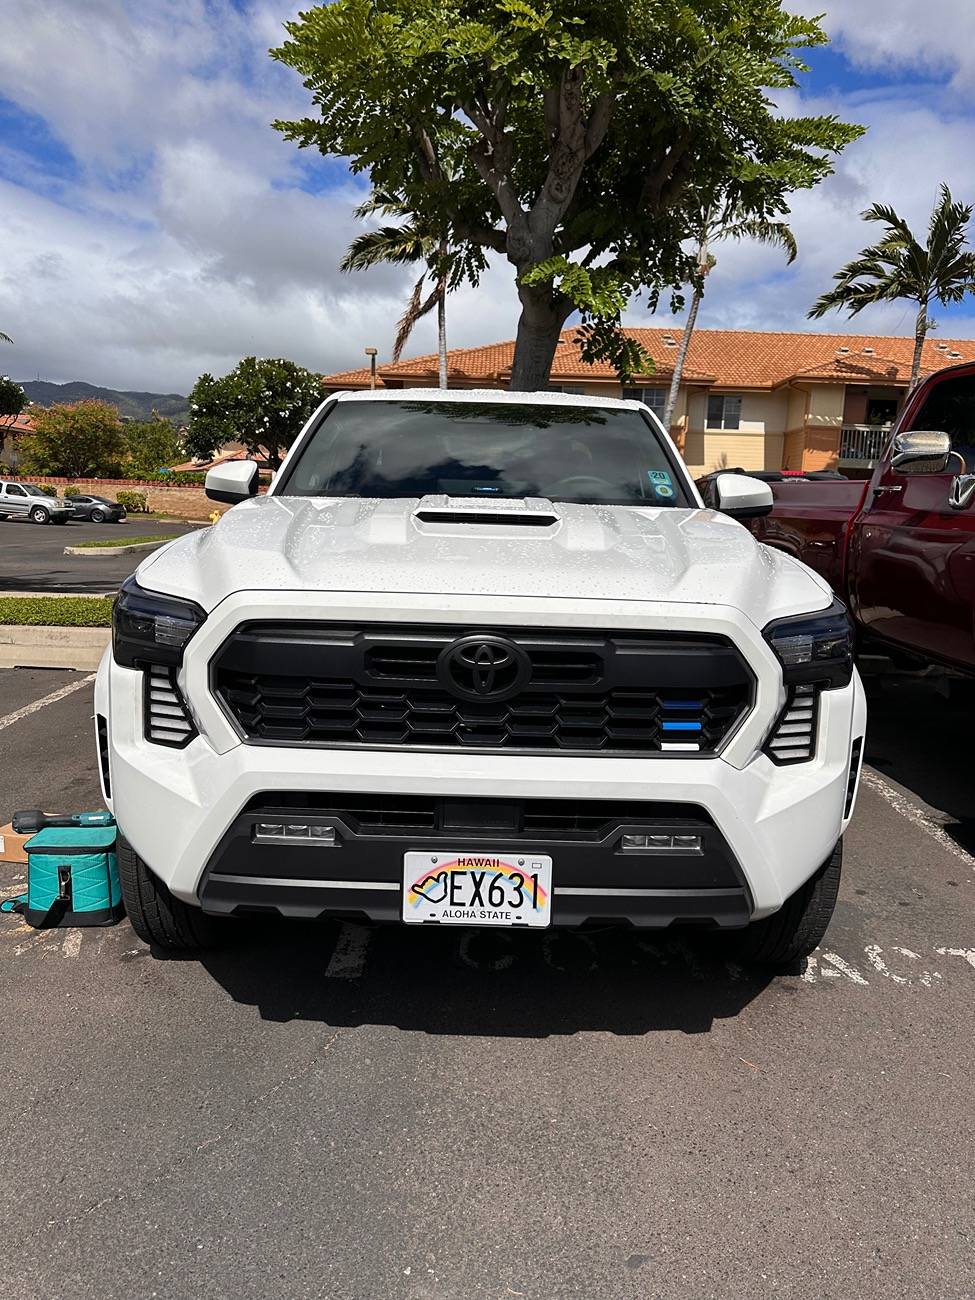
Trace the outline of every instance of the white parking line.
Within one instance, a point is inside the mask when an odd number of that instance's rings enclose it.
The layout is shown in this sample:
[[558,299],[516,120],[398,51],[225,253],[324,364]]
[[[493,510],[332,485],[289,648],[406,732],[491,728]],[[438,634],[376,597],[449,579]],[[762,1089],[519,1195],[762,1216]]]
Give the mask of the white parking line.
[[92,673],[74,681],[67,685],[5,716],[0,719],[0,731],[35,713],[41,709],[62,699],[86,687],[95,681],[96,674]]
[[864,766],[861,779],[862,783],[874,790],[895,810],[929,835],[954,856],[961,859],[970,867],[975,867],[975,859],[949,836],[942,826],[921,806],[912,800],[874,771]]

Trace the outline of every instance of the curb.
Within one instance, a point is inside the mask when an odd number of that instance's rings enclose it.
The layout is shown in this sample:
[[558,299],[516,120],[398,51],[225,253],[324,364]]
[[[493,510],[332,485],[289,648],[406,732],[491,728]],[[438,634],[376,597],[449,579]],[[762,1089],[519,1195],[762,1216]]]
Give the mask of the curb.
[[2,625],[0,629],[0,668],[27,667],[54,668],[67,668],[79,670],[92,670],[97,668],[105,648],[110,644],[111,628],[17,625]]
[[124,544],[108,547],[97,547],[69,546],[64,548],[63,554],[67,556],[78,556],[90,558],[99,557],[112,557],[132,552],[138,552],[155,550],[175,538],[164,538],[154,542]]

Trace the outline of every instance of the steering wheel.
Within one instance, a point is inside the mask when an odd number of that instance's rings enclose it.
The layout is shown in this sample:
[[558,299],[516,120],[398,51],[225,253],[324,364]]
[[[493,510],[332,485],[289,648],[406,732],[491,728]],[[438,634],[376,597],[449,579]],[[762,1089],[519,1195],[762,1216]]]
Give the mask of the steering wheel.
[[563,478],[548,486],[540,489],[542,495],[548,497],[557,497],[565,491],[573,495],[585,493],[585,488],[595,486],[599,489],[603,489],[609,496],[617,497],[621,495],[619,487],[604,478],[594,475],[577,475]]

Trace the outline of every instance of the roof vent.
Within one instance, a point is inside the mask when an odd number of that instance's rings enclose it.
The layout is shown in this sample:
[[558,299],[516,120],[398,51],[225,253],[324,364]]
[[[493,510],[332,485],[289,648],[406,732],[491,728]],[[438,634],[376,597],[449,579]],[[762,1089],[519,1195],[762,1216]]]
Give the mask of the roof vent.
[[943,342],[940,342],[936,344],[937,349],[943,351],[949,351],[949,345]]
[[847,346],[842,346],[837,349],[838,354],[847,355],[850,353],[850,348]]
[[864,347],[862,351],[867,355],[875,355],[875,349],[871,347]]
[[676,347],[677,343],[676,339],[671,335],[665,335],[663,339],[665,346],[670,347]]
[[948,357],[954,359],[958,359],[962,356],[961,352],[954,350],[948,352]]

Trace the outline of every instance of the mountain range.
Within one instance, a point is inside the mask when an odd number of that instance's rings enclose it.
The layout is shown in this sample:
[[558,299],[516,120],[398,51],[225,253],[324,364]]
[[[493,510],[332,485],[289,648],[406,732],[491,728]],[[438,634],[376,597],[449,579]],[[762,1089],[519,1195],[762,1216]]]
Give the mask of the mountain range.
[[117,407],[121,416],[136,419],[148,419],[155,412],[178,424],[187,423],[189,414],[188,398],[182,395],[116,390],[79,381],[73,381],[61,384],[37,380],[33,381],[20,381],[29,400],[42,406],[96,399],[107,402]]

